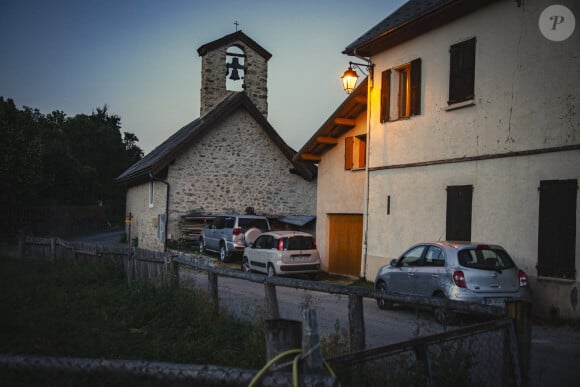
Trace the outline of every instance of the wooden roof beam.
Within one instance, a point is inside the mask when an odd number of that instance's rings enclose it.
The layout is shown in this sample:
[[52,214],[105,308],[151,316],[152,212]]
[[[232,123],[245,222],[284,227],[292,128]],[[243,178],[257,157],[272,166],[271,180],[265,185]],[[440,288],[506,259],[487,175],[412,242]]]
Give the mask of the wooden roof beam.
[[366,95],[364,96],[358,96],[354,97],[354,99],[357,103],[365,105],[367,104],[367,97]]
[[352,127],[356,126],[356,122],[354,119],[344,118],[340,118],[338,117],[334,119],[334,123],[338,125],[350,126]]
[[337,138],[324,136],[319,136],[316,138],[316,142],[323,144],[329,144],[334,145],[338,144],[339,140]]
[[312,154],[304,153],[301,155],[301,159],[303,160],[319,162],[321,161],[321,156]]

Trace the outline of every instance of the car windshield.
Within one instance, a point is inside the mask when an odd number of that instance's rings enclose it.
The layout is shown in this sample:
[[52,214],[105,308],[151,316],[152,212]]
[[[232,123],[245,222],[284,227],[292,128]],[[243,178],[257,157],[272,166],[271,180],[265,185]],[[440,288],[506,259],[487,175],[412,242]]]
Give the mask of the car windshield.
[[313,238],[309,236],[294,236],[285,240],[285,249],[290,250],[310,250],[315,249],[315,244]]
[[239,218],[238,225],[242,230],[246,230],[252,228],[257,228],[263,231],[264,231],[269,229],[267,221],[265,219],[245,218]]
[[471,248],[459,251],[458,255],[459,263],[463,266],[473,268],[491,270],[502,270],[511,268],[515,266],[512,260],[506,251],[501,249],[496,249],[488,247]]

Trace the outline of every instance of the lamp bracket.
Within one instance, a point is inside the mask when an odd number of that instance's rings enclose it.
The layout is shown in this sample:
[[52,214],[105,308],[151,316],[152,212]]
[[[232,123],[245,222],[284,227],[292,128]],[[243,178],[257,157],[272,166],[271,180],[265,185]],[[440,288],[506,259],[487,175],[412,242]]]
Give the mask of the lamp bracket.
[[[374,66],[374,64],[370,62],[368,63],[360,63],[349,61],[349,66],[351,67],[355,66],[357,68],[366,75]],[[365,69],[361,68],[363,67],[367,68]]]

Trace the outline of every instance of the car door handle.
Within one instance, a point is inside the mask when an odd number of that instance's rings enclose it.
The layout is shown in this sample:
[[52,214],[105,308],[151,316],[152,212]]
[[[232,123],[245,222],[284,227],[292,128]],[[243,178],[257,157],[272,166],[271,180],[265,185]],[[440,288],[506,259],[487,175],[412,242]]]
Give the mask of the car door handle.
[[435,279],[439,277],[438,274],[432,274],[431,277]]
[[413,272],[409,272],[408,275],[409,277],[413,277],[414,275],[414,273]]

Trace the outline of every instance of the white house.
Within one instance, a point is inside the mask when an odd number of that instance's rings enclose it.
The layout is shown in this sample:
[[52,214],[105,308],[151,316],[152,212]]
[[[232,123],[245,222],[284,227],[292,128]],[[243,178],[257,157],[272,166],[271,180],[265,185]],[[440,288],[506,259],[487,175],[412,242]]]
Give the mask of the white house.
[[[397,256],[413,243],[429,240],[469,240],[500,243],[529,276],[534,295],[536,312],[578,319],[578,268],[580,264],[580,226],[578,186],[580,174],[580,34],[570,26],[570,14],[580,16],[580,3],[571,0],[559,1],[562,7],[547,9],[553,3],[543,0],[513,1],[411,0],[345,48],[344,53],[369,67],[368,84],[359,86],[294,157],[318,163],[317,227],[318,243],[326,267],[373,280],[379,267]],[[350,239],[361,248],[356,255],[336,256],[341,241],[352,235],[361,235]],[[357,220],[357,224],[344,231],[333,223],[346,215]],[[336,261],[355,261],[353,272]],[[340,181],[340,192],[335,194],[331,181]],[[363,109],[349,109],[349,104]]]

